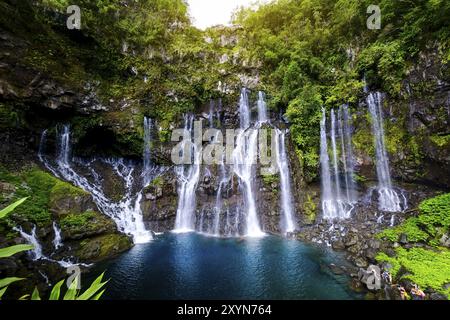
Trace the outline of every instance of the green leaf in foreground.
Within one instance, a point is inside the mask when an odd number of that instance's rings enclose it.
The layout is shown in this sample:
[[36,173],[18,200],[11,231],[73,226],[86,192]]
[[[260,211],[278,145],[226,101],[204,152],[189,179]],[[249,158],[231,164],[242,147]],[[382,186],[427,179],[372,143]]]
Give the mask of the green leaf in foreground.
[[60,281],[53,287],[53,288],[50,295],[49,300],[59,300],[60,295],[60,291],[61,287],[63,284],[65,280],[64,279]]
[[18,206],[22,204],[22,203],[28,199],[29,198],[24,198],[12,204],[1,210],[0,211],[0,219],[4,217],[11,212]]
[[6,258],[11,256],[20,252],[31,250],[35,247],[33,245],[23,244],[19,244],[21,245],[16,245],[0,249],[0,258]]
[[75,300],[77,293],[78,289],[77,291],[79,280],[79,276],[77,276],[71,284],[66,293],[63,299],[64,300]]
[[26,279],[24,278],[10,277],[8,278],[0,279],[0,288],[2,288],[9,285],[14,282]]
[[31,300],[41,300],[38,289],[36,288],[38,287],[35,287],[32,294]]
[[5,292],[8,287],[3,287],[5,288],[0,289],[0,299],[1,299]]
[[107,289],[104,289],[91,299],[92,300],[99,300],[102,295],[103,295],[106,290]]
[[91,285],[84,293],[77,298],[77,300],[88,300],[92,297],[103,288],[103,286],[108,282],[106,281],[102,283],[103,282],[101,282],[104,275],[104,273],[102,273]]

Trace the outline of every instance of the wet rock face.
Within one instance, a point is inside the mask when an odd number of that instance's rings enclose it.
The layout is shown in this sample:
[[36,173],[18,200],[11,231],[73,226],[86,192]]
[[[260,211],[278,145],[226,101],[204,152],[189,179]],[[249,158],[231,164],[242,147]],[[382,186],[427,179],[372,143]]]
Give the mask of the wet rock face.
[[[198,231],[213,233],[218,228],[221,235],[245,234],[246,221],[243,190],[239,183],[239,178],[233,171],[233,166],[229,164],[224,165],[228,180],[226,184],[222,182],[222,176],[223,168],[217,164],[210,165],[204,164],[200,166],[200,175],[196,189],[195,226]],[[144,218],[148,228],[156,232],[168,231],[174,229],[177,208],[179,201],[178,193],[181,184],[175,173],[174,167],[171,166],[164,174],[160,176],[144,190],[144,197],[142,205]],[[280,225],[280,189],[279,172],[271,176],[264,176],[259,164],[254,167],[255,177],[253,183],[255,200],[260,225],[264,232],[280,234],[281,230]],[[235,103],[227,104],[213,101],[213,127],[221,130],[225,142],[228,129],[238,129],[239,117],[238,107]],[[295,163],[290,161],[291,185],[294,209],[296,213],[296,222],[299,223],[302,219],[301,203],[302,199],[300,186],[303,183],[296,159]],[[195,117],[196,121],[203,119],[203,128],[207,129],[210,125],[209,121],[210,105],[206,105]],[[169,154],[174,143],[163,143],[156,141],[154,154]],[[286,135],[286,149],[289,156],[294,153],[289,135]],[[220,221],[218,227],[214,226],[217,213]],[[256,118],[256,110],[252,110],[253,114]],[[205,147],[207,142],[203,142]]]
[[17,60],[26,50],[29,50],[29,42],[19,38],[4,30],[0,31],[0,50],[2,53],[2,62],[0,65],[0,95],[5,100],[19,100],[23,103],[33,106],[38,106],[52,110],[71,110],[83,113],[89,113],[100,110],[107,110],[107,108],[101,105],[98,99],[93,92],[91,86],[73,89],[61,84],[38,71]]
[[79,246],[75,249],[76,255],[83,261],[94,262],[106,259],[114,256],[122,252],[127,250],[131,247],[132,243],[131,239],[121,234],[107,234],[101,236],[90,238],[81,242]]
[[177,183],[174,171],[170,169],[151,182],[149,186],[144,189],[144,198],[141,205],[144,221],[148,229],[149,229],[155,232],[163,232],[171,230],[174,228],[178,200],[177,189]]
[[450,141],[449,137],[450,117],[450,81],[448,77],[448,66],[443,64],[436,51],[430,51],[421,54],[418,62],[414,64],[402,84],[402,91],[399,97],[387,97],[384,109],[386,124],[386,138],[390,147],[389,154],[393,178],[414,183],[424,183],[443,188],[450,188]]

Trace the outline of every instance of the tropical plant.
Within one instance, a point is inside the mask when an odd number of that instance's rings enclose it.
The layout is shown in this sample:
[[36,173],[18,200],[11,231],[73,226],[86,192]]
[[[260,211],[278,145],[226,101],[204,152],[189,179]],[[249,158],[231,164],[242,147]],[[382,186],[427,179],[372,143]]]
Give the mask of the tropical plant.
[[[33,249],[34,247],[31,245],[25,245],[21,245],[9,246],[10,247],[0,248],[0,258],[6,258],[18,253],[21,252]],[[24,280],[24,278],[12,277],[0,279],[0,299],[4,294],[10,284],[19,281]],[[8,206],[0,211],[0,219],[4,218],[18,206],[22,204],[28,198],[24,198]]]
[[[104,274],[103,272],[91,285],[90,287],[81,294],[79,288],[80,279],[79,274],[70,285],[63,298],[63,300],[98,300],[103,294],[105,290],[103,288],[108,281],[102,282]],[[0,248],[0,258],[6,258],[23,251],[33,250],[34,246],[22,244],[20,245],[11,246],[3,248]],[[0,279],[0,300],[10,284],[19,281],[23,280],[26,278],[9,277],[8,278]],[[0,211],[0,219],[5,217],[17,207],[27,200],[27,198],[23,198],[1,210]],[[54,286],[49,296],[49,300],[60,300],[61,288],[65,280],[64,278]],[[31,296],[28,294],[21,297],[20,300],[26,300],[29,298],[32,300],[41,300],[37,287],[36,286]]]
[[[91,285],[88,289],[86,289],[81,295],[81,291],[77,289],[80,281],[80,277],[78,275],[72,282],[62,298],[62,300],[98,300],[102,296],[105,291],[103,288],[108,281],[102,282],[104,274],[103,272]],[[48,300],[60,300],[61,292],[61,288],[65,281],[65,278],[56,284],[53,288],[51,292]],[[31,296],[30,295],[26,295],[20,298],[20,300],[26,300],[30,298],[32,300],[41,300],[39,292],[36,286]]]

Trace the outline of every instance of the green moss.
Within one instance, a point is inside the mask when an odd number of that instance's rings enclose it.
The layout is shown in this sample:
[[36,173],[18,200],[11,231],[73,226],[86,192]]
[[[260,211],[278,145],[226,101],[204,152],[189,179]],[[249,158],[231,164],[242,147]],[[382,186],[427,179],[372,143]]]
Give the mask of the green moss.
[[86,211],[86,212],[78,214],[69,214],[64,217],[60,220],[60,224],[62,229],[71,229],[83,227],[91,222],[97,215],[98,214],[92,211]]
[[279,175],[275,174],[271,175],[262,175],[262,179],[265,185],[270,186],[275,183],[278,184],[279,182]]
[[52,220],[52,215],[50,211],[52,204],[56,201],[69,196],[87,196],[86,192],[54,177],[48,173],[41,170],[35,167],[28,169],[18,173],[10,173],[5,169],[0,167],[0,180],[14,185],[16,189],[12,200],[15,200],[26,197],[30,197],[26,206],[19,206],[8,219],[15,219],[28,221],[39,226],[46,226],[51,224]]
[[18,126],[23,123],[21,112],[10,104],[0,103],[0,128],[4,130],[9,128],[13,128]]
[[[409,279],[423,288],[431,288],[450,297],[450,288],[445,289],[444,285],[450,283],[450,250],[444,248],[434,251],[421,248],[413,248],[408,250],[401,247],[396,249],[396,257],[390,257],[383,253],[378,254],[376,258],[379,262],[388,262],[392,267],[391,272],[394,276]],[[407,270],[407,274],[399,275],[399,273],[401,266]]]
[[304,204],[304,213],[307,219],[308,224],[309,223],[313,223],[315,220],[317,211],[317,207],[311,196],[311,195],[308,194],[306,200]]
[[405,141],[405,132],[398,124],[394,124],[389,126],[386,135],[386,148],[389,154],[396,154],[399,152],[399,148],[403,148]]
[[50,191],[50,203],[54,203],[58,201],[67,197],[74,197],[85,196],[89,195],[89,193],[85,191],[66,182],[57,179],[53,179],[56,181]]
[[152,180],[150,184],[151,186],[155,186],[162,187],[164,183],[164,179],[160,176],[157,177]]
[[366,154],[373,158],[375,157],[375,152],[373,136],[371,129],[371,118],[369,113],[366,113],[364,118],[360,119],[359,120],[358,128],[353,136],[352,140],[354,149],[357,153]]
[[17,190],[15,196],[17,199],[25,197],[29,197],[29,199],[26,206],[21,206],[16,209],[13,214],[12,217],[26,220],[41,226],[49,225],[52,221],[50,212],[49,211],[50,191],[56,183],[57,179],[47,173],[35,168],[34,168],[20,174],[21,184],[16,186]]
[[439,147],[443,147],[448,145],[450,142],[450,135],[442,135],[444,136],[438,135],[432,135],[431,137],[430,135],[430,140],[436,145]]
[[377,238],[394,242],[398,241],[401,234],[406,234],[408,242],[423,242],[433,246],[436,246],[443,234],[450,231],[450,193],[425,200],[419,206],[419,210],[420,214],[416,217],[409,218],[399,225],[393,228],[389,228],[377,234]]
[[[400,225],[394,228],[390,228],[381,232],[378,237],[394,242],[398,240],[401,233],[406,234],[409,242],[424,242],[435,248],[432,250],[418,247],[414,247],[408,250],[402,247],[395,248],[396,255],[392,257],[381,252],[377,256],[377,260],[387,262],[392,266],[392,274],[401,278],[405,278],[409,279],[423,288],[431,288],[450,297],[450,288],[445,289],[444,285],[450,283],[450,249],[438,247],[442,234],[449,232],[450,224],[450,194],[445,194],[423,201],[419,206],[420,215],[408,219]],[[398,274],[401,268],[406,269],[406,273]]]
[[128,249],[132,246],[132,242],[127,236],[119,234],[106,234],[108,235],[103,235],[92,238],[85,239],[80,243],[80,247],[77,252],[77,256],[86,261],[96,261],[111,257],[112,256]]
[[363,183],[367,181],[367,178],[365,176],[357,174],[358,173],[353,173],[353,179],[358,183]]
[[431,235],[436,236],[436,228],[441,228],[446,230],[450,230],[450,193],[442,195],[424,201],[419,205],[419,209],[421,213],[418,218],[418,223],[426,229]]
[[158,131],[158,136],[161,143],[169,142],[171,140],[171,136],[172,132],[169,130],[165,130],[163,129]]
[[422,230],[418,223],[418,218],[408,218],[405,222],[398,226],[394,228],[387,229],[383,231],[377,235],[378,238],[385,239],[394,242],[398,241],[400,236],[403,234],[407,236],[407,242],[425,242],[429,239],[430,235],[426,232]]

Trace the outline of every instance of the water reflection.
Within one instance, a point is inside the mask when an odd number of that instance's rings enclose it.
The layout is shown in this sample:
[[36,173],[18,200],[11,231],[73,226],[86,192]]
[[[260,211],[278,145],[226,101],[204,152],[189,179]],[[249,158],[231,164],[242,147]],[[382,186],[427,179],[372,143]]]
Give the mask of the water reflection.
[[115,299],[351,299],[359,297],[349,291],[346,284],[348,279],[343,276],[336,276],[322,270],[321,265],[331,263],[344,264],[342,257],[331,251],[326,251],[294,241],[271,236],[241,240],[207,237],[193,233],[165,234],[156,238],[153,242],[136,246],[116,259],[98,265],[85,279],[93,278],[105,269],[110,280],[104,298]]

